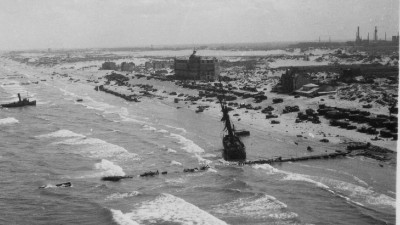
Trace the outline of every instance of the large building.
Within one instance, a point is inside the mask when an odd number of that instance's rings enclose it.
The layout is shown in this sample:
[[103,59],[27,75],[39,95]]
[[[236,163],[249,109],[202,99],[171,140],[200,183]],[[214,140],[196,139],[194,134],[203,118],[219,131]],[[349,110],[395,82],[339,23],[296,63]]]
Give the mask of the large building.
[[216,58],[197,56],[195,49],[192,55],[188,58],[175,58],[174,65],[175,75],[177,79],[192,80],[202,80],[213,81],[218,79],[219,75],[219,62]]
[[311,83],[315,83],[314,82],[306,72],[298,69],[296,68],[286,69],[286,73],[282,74],[280,81],[280,86],[279,88],[281,93],[291,93],[300,88],[304,85]]

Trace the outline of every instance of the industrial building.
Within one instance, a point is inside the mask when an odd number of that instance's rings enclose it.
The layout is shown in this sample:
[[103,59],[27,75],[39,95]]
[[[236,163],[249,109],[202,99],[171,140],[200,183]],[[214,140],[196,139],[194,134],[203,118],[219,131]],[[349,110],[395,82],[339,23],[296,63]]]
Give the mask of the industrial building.
[[370,41],[369,34],[369,32],[368,32],[366,40],[362,38],[362,37],[360,34],[360,27],[357,27],[356,37],[354,42],[355,46],[364,46],[380,44],[379,45],[383,44],[386,45],[395,44],[397,45],[399,41],[399,35],[395,36],[392,36],[392,43],[386,39],[387,36],[385,31],[384,39],[383,40],[378,38],[378,28],[379,27],[375,26],[373,36],[373,40]]
[[194,50],[192,54],[189,58],[175,58],[174,65],[175,75],[177,79],[190,80],[200,80],[211,81],[218,80],[219,74],[219,61],[214,57],[204,57],[196,55],[196,50]]

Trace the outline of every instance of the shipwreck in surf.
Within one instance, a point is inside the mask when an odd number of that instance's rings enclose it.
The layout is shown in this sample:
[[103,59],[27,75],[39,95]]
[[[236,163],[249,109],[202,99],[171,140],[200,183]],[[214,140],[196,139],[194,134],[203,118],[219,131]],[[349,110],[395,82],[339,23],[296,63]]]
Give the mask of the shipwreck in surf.
[[6,104],[1,104],[2,107],[9,108],[16,107],[31,106],[35,106],[36,104],[36,100],[32,101],[31,101],[27,98],[23,98],[21,101],[21,97],[19,93],[18,94],[19,101]]
[[[245,146],[238,136],[235,131],[234,126],[231,121],[229,115],[229,110],[225,100],[225,95],[223,94],[222,95],[218,97],[221,105],[221,110],[223,114],[221,121],[223,121],[225,126],[224,129],[225,132],[222,140],[224,149],[223,150],[223,156],[224,160],[231,161],[242,161],[246,160],[246,153]],[[222,85],[220,87],[223,93],[224,93]]]

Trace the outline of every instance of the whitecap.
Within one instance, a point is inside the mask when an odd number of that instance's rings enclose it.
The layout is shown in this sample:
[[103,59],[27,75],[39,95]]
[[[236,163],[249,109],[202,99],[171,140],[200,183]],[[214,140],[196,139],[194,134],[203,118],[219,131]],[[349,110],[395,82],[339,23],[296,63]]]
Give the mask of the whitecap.
[[282,171],[279,170],[268,164],[260,164],[252,166],[254,169],[262,169],[266,171],[267,171],[268,174],[274,174],[282,172]]
[[293,212],[289,212],[287,213],[276,213],[270,214],[267,216],[275,219],[283,220],[292,219],[293,219],[299,216],[297,215],[299,214],[297,214]]
[[180,131],[184,133],[187,133],[187,131],[183,128],[173,126],[169,125],[164,125],[167,127]]
[[182,199],[172,195],[163,193],[154,200],[141,203],[139,206],[135,208],[132,212],[124,214],[124,218],[128,218],[132,221],[138,221],[142,223],[157,223],[168,222],[180,224],[191,224],[206,225],[210,224],[217,225],[226,225],[226,223],[194,205]]
[[213,158],[217,157],[217,155],[210,153],[205,153],[207,154],[202,154],[202,157],[205,158]]
[[122,211],[118,210],[111,209],[110,211],[111,211],[113,216],[113,220],[117,223],[121,225],[138,225],[140,224],[133,220],[132,220],[128,214],[123,214]]
[[168,133],[168,131],[163,129],[159,130],[155,131],[157,132],[162,133]]
[[107,196],[105,199],[106,201],[110,201],[115,200],[127,198],[136,196],[141,194],[141,193],[137,191],[132,191],[134,192],[124,193],[118,193],[120,192],[114,193],[112,194]]
[[212,168],[208,168],[207,171],[208,172],[217,173],[218,171]]
[[288,207],[282,202],[278,200],[274,197],[269,195],[264,194],[260,197],[259,195],[246,198],[240,198],[228,203],[218,205],[214,207],[213,212],[223,215],[228,216],[226,215],[237,216],[242,216],[256,218],[263,218],[274,217],[274,215],[279,215],[283,213],[288,213],[283,211]]
[[179,143],[183,145],[182,149],[188,152],[189,153],[203,153],[204,151],[204,149],[203,149],[193,142],[193,141],[186,138],[180,135],[172,133],[171,135],[170,133],[170,137],[177,139]]
[[156,131],[157,129],[154,127],[150,126],[146,124],[142,126],[142,130],[152,131]]
[[325,178],[321,178],[325,183],[329,183],[333,187],[335,191],[341,194],[348,196],[351,200],[360,202],[361,201],[371,205],[375,205],[388,206],[396,209],[396,200],[393,198],[383,194],[376,192],[369,188],[367,188],[353,184],[342,181],[331,179]]
[[85,146],[75,152],[86,155],[93,158],[112,158],[114,157],[120,160],[139,160],[136,153],[129,152],[124,148],[120,146],[113,144],[107,142],[100,139],[94,138],[72,138],[62,141],[53,143],[51,144],[58,145],[62,144],[67,145],[81,145]]
[[177,151],[173,149],[169,148],[167,150],[168,153],[177,153]]
[[71,131],[62,129],[63,130],[58,130],[58,131],[47,134],[36,136],[38,138],[54,138],[71,137],[85,137],[84,135],[78,134]]
[[171,161],[170,165],[182,166],[182,163],[175,161]]
[[329,189],[329,187],[322,183],[314,180],[312,179],[308,176],[300,174],[290,173],[287,172],[287,175],[283,180],[301,181],[303,181],[315,184],[317,186],[322,188]]
[[212,161],[207,159],[204,159],[201,155],[197,154],[196,154],[193,156],[197,158],[199,163],[201,164],[208,165],[212,163]]
[[95,164],[95,169],[100,170],[102,170],[105,171],[101,173],[101,176],[125,176],[125,173],[121,167],[117,165],[112,162],[105,159],[102,159],[101,162]]
[[6,125],[11,124],[18,123],[20,122],[16,119],[12,117],[10,117],[6,118],[0,119],[0,125]]

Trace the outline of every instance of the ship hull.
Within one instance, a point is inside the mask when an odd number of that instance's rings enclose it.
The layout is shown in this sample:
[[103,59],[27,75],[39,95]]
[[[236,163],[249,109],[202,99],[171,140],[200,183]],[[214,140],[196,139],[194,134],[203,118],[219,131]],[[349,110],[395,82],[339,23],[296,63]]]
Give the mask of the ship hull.
[[224,146],[223,155],[224,160],[229,161],[242,161],[246,160],[246,153],[244,144],[243,144],[237,136],[231,137],[227,135],[223,137],[223,148]]
[[36,105],[36,101],[26,102],[20,101],[22,102],[15,102],[7,104],[3,104],[0,106],[7,108],[21,107],[26,106],[34,106]]

